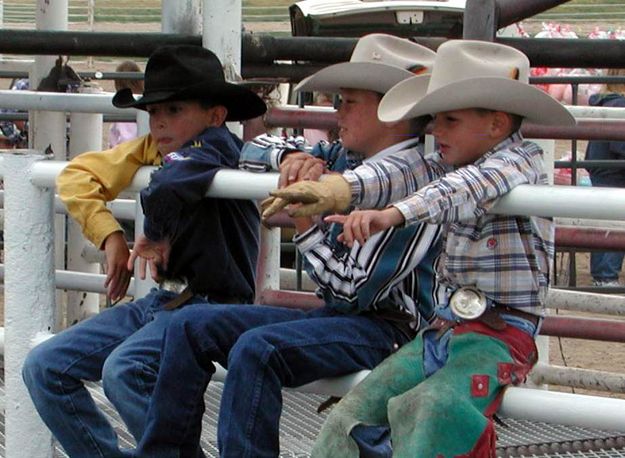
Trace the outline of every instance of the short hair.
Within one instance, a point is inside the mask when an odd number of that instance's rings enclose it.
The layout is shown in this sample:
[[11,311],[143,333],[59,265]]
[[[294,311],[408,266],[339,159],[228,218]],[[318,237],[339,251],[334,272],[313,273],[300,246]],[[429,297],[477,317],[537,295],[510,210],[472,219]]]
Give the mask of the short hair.
[[[625,94],[625,83],[606,83],[606,90],[611,93],[616,93]],[[625,76],[625,69],[609,68],[606,76]]]
[[428,115],[424,115],[414,118],[410,119],[410,130],[413,134],[421,136],[426,133],[426,128],[428,124],[433,120],[432,116]]
[[[134,94],[141,94],[144,90],[144,83],[142,79],[115,79],[115,87],[116,91],[126,88],[131,89]],[[116,68],[116,72],[141,72],[141,70],[137,63],[133,61],[128,60],[120,63]]]
[[501,110],[496,110],[484,108],[474,108],[475,111],[482,114],[490,113],[500,111],[507,114],[511,119],[511,133],[518,131],[521,127],[523,120],[523,116]]

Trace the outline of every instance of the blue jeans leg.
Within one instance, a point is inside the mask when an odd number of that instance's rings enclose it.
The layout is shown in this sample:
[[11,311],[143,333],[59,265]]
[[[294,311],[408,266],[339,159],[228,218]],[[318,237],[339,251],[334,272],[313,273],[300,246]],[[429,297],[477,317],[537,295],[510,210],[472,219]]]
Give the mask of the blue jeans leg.
[[163,336],[172,316],[180,310],[164,311],[159,308],[154,311],[153,319],[129,337],[110,353],[104,364],[102,378],[103,389],[107,397],[115,407],[132,435],[139,441],[144,432],[149,400],[156,382]]
[[591,274],[594,280],[611,281],[617,281],[620,273],[625,253],[621,252],[592,252],[590,258]]
[[282,388],[299,386],[322,378],[338,376],[374,367],[407,340],[402,334],[386,322],[368,317],[338,315],[327,309],[323,309],[309,313],[306,318],[295,321],[264,326],[250,330],[241,336],[231,351],[228,360],[228,371],[221,402],[218,429],[220,458],[274,458],[279,455],[279,423],[282,407]]
[[350,433],[358,447],[359,453],[359,458],[392,458],[391,435],[389,426],[372,426],[359,424],[355,426]]
[[150,403],[145,433],[136,450],[136,456],[150,458],[196,457],[203,456],[199,445],[202,419],[205,408],[203,398],[206,387],[215,369],[213,361],[227,368],[228,355],[239,337],[247,330],[272,323],[296,320],[305,316],[304,312],[292,309],[251,305],[231,305],[210,304],[187,306],[175,314],[168,327],[163,340],[159,373]]
[[34,348],[27,357],[23,369],[23,378],[35,406],[43,420],[71,458],[117,457],[124,456],[118,449],[117,436],[109,422],[95,404],[82,381],[100,381],[104,364],[113,350],[153,318],[154,309],[163,298],[156,290],[144,298],[132,303],[122,304],[107,310],[56,335]]

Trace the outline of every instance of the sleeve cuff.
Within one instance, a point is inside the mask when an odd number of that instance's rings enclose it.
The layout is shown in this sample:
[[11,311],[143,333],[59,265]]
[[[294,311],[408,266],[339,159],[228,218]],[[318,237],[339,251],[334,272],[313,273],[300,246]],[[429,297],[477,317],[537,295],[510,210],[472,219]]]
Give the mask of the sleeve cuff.
[[362,187],[362,182],[354,172],[350,170],[346,170],[342,175],[343,177],[350,187],[351,195],[351,203],[356,204],[361,201]]
[[115,232],[124,231],[115,218],[109,213],[101,213],[90,218],[89,221],[88,226],[83,229],[84,234],[87,239],[91,241],[94,245],[100,249],[104,249],[104,242],[109,235]]
[[393,204],[391,206],[395,208],[404,216],[404,224],[400,227],[405,227],[411,224],[417,223],[421,221],[420,215],[428,215],[427,210],[428,208],[426,202],[418,196],[413,196],[409,198]]
[[318,244],[322,242],[325,236],[322,230],[316,225],[310,228],[306,231],[300,234],[296,234],[293,238],[293,240],[296,245],[298,250],[303,254],[311,250]]

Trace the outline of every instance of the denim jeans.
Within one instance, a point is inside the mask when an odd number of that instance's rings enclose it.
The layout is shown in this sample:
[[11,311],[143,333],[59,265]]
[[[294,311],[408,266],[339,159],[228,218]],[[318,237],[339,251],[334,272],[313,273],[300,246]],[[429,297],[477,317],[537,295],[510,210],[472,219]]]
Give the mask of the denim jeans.
[[112,426],[95,404],[82,381],[102,381],[105,394],[116,408],[132,434],[138,440],[143,434],[148,403],[156,378],[163,333],[170,319],[176,312],[163,311],[162,306],[173,297],[174,293],[154,289],[144,298],[130,303],[120,304],[63,331],[35,347],[27,356],[22,372],[24,381],[39,415],[71,458],[117,457],[128,456],[119,450],[117,436]]
[[139,457],[192,457],[203,456],[199,444],[202,416],[204,411],[203,394],[215,369],[213,361],[228,369],[221,401],[218,429],[218,444],[221,458],[276,458],[279,454],[279,423],[282,406],[282,387],[295,387],[323,378],[343,375],[364,369],[371,369],[407,340],[403,334],[386,322],[372,317],[341,315],[327,308],[306,312],[287,308],[251,305],[211,305],[204,307],[193,305],[185,307],[171,321],[164,338],[160,371],[150,404],[145,434],[136,452]]
[[590,261],[591,274],[594,280],[605,281],[618,281],[625,253],[621,252],[591,252]]

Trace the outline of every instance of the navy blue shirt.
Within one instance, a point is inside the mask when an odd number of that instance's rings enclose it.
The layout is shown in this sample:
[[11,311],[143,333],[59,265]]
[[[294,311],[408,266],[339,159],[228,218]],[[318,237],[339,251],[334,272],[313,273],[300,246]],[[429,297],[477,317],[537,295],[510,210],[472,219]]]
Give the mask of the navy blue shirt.
[[[625,159],[625,141],[604,141],[594,140],[588,142],[585,158],[587,160],[621,160]],[[588,169],[593,186],[606,187],[625,187],[625,169],[606,166],[599,168],[588,168]],[[595,94],[590,97],[589,102],[590,106],[615,107],[625,107],[625,97],[617,93],[610,93],[608,94]]]
[[207,295],[217,302],[227,299],[234,299],[238,302],[252,302],[254,298],[255,270],[258,254],[260,219],[256,204],[249,200],[210,198],[205,197],[208,188],[218,170],[225,168],[237,169],[242,142],[225,127],[205,129],[199,136],[185,144],[179,151],[173,152],[164,157],[164,165],[153,173],[148,187],[141,191],[141,201],[145,217],[144,232],[147,238],[154,241],[169,239],[171,244],[171,252],[167,270],[160,273],[163,278],[186,280],[194,293]]

